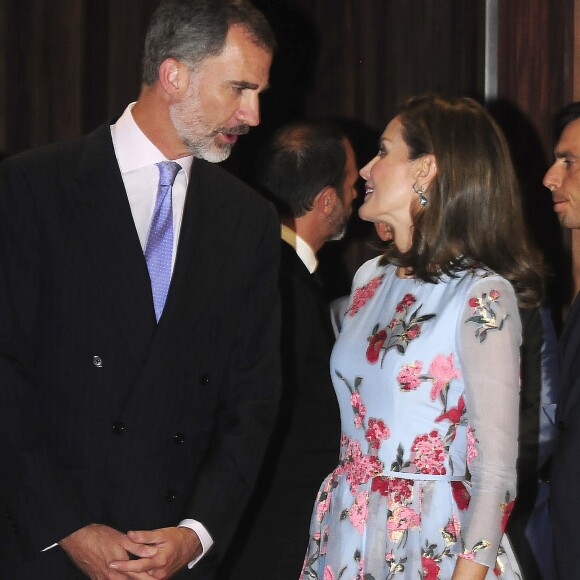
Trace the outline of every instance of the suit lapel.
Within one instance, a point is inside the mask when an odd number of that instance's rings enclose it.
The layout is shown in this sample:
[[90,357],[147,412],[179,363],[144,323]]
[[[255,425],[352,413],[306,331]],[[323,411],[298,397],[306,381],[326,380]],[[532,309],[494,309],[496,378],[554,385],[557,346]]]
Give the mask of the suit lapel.
[[227,255],[235,251],[231,244],[231,237],[236,221],[241,218],[234,192],[220,190],[221,185],[211,178],[212,168],[207,162],[196,159],[193,165],[186,200],[172,279],[164,310],[155,339],[156,346],[161,347],[169,339],[177,326],[187,326],[193,324],[197,316],[206,309],[212,298],[214,288],[227,273],[223,271],[223,264],[227,262]]
[[94,267],[98,269],[107,283],[110,302],[115,310],[115,319],[126,335],[130,345],[134,346],[135,352],[141,357],[155,330],[155,321],[149,276],[113,147],[109,127],[104,126],[87,137],[86,149],[80,163],[78,179],[81,193],[79,207],[79,213],[88,245],[94,257]]
[[580,345],[580,300],[577,296],[568,315],[566,323],[564,327],[560,341],[561,375],[561,380],[558,410],[558,415],[562,417],[566,408],[565,404],[570,393],[570,389],[574,378],[574,371],[577,364]]

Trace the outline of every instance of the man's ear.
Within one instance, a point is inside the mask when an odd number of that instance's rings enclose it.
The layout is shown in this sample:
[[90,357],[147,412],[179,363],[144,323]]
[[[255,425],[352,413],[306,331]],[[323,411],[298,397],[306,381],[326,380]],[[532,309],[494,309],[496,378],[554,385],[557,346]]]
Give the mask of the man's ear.
[[314,199],[313,208],[317,210],[320,214],[325,216],[331,214],[337,202],[338,197],[335,187],[327,186],[320,191]]
[[159,84],[170,98],[175,99],[179,99],[184,93],[188,85],[189,79],[189,74],[187,68],[178,60],[170,57],[164,60],[159,67],[158,76]]

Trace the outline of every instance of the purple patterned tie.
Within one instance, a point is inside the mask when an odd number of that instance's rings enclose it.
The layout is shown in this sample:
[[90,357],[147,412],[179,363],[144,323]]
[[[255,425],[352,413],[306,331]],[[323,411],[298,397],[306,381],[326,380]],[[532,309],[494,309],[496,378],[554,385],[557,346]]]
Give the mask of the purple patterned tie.
[[173,243],[172,188],[174,180],[181,167],[178,163],[167,161],[156,163],[159,170],[159,182],[157,196],[144,253],[150,277],[155,311],[157,322],[160,319],[165,303],[171,279]]

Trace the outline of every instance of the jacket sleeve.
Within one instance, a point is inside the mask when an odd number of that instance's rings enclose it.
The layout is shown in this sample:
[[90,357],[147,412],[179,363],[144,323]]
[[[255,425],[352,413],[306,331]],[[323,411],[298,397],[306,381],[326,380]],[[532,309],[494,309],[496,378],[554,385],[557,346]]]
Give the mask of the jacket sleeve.
[[39,398],[43,385],[37,383],[32,371],[37,344],[41,339],[37,324],[42,315],[39,298],[49,274],[45,269],[47,248],[43,241],[40,210],[36,205],[22,165],[10,158],[0,166],[0,469],[3,475],[0,479],[1,497],[5,504],[6,514],[15,529],[23,549],[38,552],[90,522],[86,509],[65,473],[52,455],[41,418]]

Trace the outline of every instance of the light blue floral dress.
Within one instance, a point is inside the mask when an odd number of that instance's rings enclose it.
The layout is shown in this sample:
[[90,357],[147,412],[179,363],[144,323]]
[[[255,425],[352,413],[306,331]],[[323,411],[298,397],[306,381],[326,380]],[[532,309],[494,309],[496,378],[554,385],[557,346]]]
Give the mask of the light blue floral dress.
[[450,579],[458,556],[489,566],[488,578],[519,578],[519,572],[503,533],[515,497],[519,393],[519,353],[521,326],[513,288],[505,279],[485,269],[459,273],[456,278],[445,277],[438,285],[397,277],[393,265],[381,266],[377,257],[362,266],[355,277],[350,301],[331,360],[331,372],[341,412],[342,434],[339,465],[322,483],[312,515],[309,542],[301,580],[423,580]]

